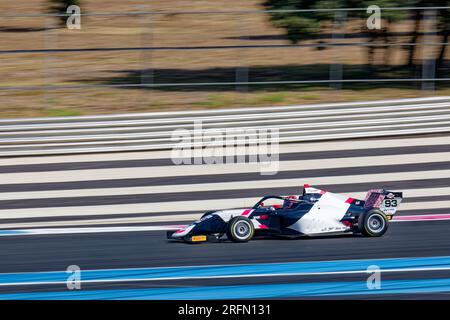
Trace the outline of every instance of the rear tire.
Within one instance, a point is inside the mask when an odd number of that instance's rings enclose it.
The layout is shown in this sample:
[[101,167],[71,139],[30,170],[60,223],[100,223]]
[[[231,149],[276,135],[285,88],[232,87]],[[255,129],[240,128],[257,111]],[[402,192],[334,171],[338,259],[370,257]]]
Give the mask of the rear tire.
[[388,227],[388,220],[386,216],[381,210],[374,209],[360,215],[358,222],[358,226],[359,230],[364,236],[373,237],[379,237],[383,235],[387,231]]
[[233,218],[228,222],[226,231],[227,237],[230,241],[237,242],[246,242],[252,239],[254,232],[254,227],[252,222],[246,217],[239,216]]

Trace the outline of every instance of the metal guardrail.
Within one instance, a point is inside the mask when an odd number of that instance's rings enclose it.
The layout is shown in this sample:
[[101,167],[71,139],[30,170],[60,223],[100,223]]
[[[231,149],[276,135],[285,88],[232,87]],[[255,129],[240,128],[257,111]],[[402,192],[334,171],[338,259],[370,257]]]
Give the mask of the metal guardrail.
[[243,129],[256,128],[278,128],[281,142],[298,142],[371,137],[392,136],[415,134],[450,132],[450,97],[426,98],[347,103],[322,104],[279,107],[228,109],[173,112],[163,112],[92,116],[48,118],[10,119],[0,120],[0,157],[11,156],[63,154],[170,149],[180,143],[172,140],[173,129],[193,130],[195,121],[202,121],[202,129],[237,128]]

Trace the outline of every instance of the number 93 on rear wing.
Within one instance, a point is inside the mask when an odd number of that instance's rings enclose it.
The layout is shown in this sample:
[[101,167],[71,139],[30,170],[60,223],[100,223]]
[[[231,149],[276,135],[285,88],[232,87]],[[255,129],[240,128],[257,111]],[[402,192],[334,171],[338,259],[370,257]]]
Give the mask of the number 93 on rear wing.
[[364,208],[377,208],[382,211],[387,215],[390,220],[394,214],[395,214],[403,198],[403,192],[393,192],[383,189],[373,189],[368,191],[365,199]]

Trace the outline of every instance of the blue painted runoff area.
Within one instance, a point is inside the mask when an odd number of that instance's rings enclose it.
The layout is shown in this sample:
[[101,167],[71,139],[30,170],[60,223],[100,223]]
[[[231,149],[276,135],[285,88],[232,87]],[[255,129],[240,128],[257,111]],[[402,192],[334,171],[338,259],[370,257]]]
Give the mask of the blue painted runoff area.
[[443,279],[390,280],[381,281],[381,289],[369,289],[365,281],[353,282],[326,282],[304,283],[278,284],[241,285],[229,286],[205,286],[184,288],[160,288],[138,289],[94,290],[70,290],[58,292],[44,292],[0,294],[0,300],[104,300],[108,299],[133,300],[200,300],[223,299],[276,298],[309,297],[344,296],[352,296],[363,295],[435,293],[450,292],[450,279]]
[[[357,260],[347,260],[303,262],[246,264],[238,265],[186,266],[146,268],[115,269],[84,270],[81,265],[81,282],[86,281],[97,282],[108,281],[121,281],[132,280],[139,281],[187,279],[221,277],[272,276],[304,274],[315,274],[347,272],[365,272],[369,266],[376,266],[382,270],[421,269],[428,272],[437,269],[450,269],[450,256],[442,256],[438,257],[426,257],[404,258]],[[0,274],[0,286],[15,285],[65,283],[71,274],[64,271],[49,272],[5,273]]]

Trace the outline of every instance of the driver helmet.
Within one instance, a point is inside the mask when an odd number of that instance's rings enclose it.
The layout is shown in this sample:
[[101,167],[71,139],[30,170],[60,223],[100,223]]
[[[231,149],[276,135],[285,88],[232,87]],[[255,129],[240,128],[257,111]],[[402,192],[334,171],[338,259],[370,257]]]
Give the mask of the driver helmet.
[[313,203],[318,201],[320,197],[320,194],[318,198],[316,195],[317,194],[308,194],[303,197],[303,201],[304,199],[305,201]]
[[295,204],[297,202],[292,200],[298,200],[298,197],[296,196],[287,196],[284,201],[283,206],[284,209],[289,209],[293,207]]

